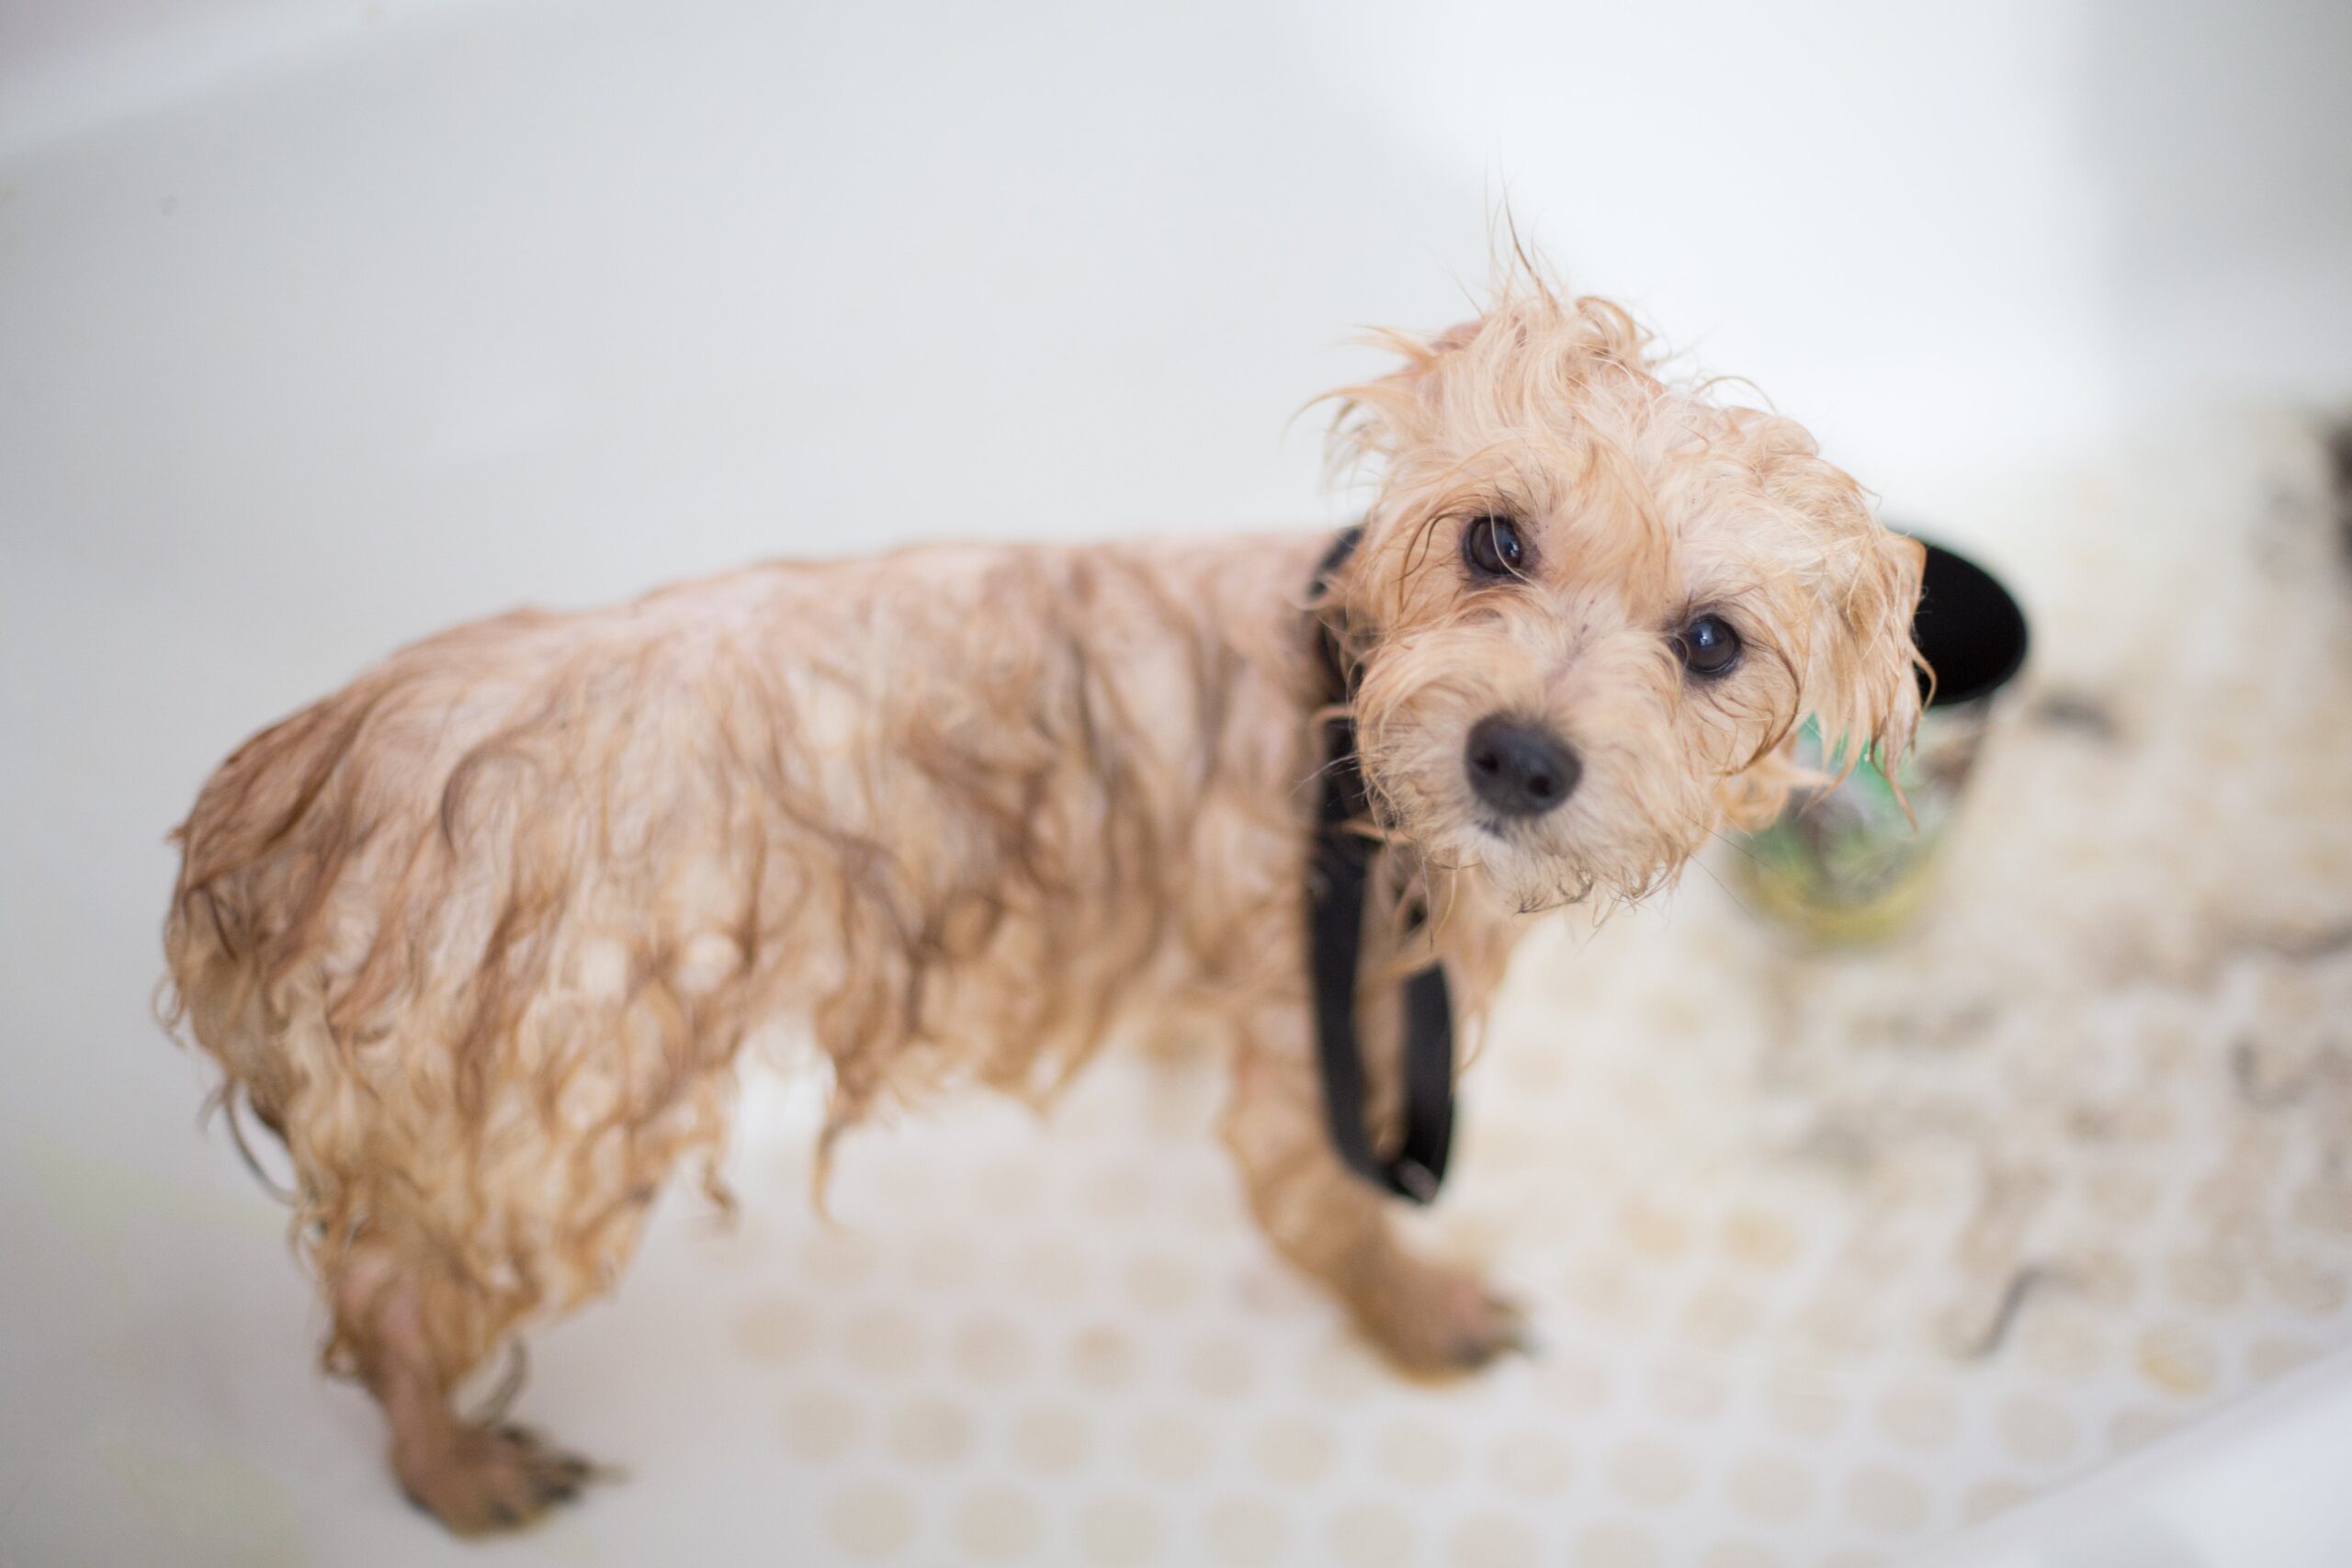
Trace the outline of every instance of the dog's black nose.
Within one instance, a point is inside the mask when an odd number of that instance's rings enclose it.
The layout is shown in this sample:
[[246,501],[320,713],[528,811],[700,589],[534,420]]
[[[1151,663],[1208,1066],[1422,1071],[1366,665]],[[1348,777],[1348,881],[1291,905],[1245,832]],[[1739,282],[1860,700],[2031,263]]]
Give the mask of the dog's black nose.
[[1582,768],[1575,753],[1545,728],[1492,714],[1479,721],[1470,732],[1464,753],[1468,775],[1477,795],[1487,807],[1509,818],[1532,818],[1549,812],[1562,804],[1576,788]]

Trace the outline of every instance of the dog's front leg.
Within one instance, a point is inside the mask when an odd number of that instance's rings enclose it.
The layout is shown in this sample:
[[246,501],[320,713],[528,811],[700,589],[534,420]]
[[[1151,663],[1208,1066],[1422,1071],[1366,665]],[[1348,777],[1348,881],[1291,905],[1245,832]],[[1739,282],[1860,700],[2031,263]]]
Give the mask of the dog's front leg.
[[1284,1258],[1336,1292],[1361,1331],[1403,1371],[1425,1376],[1452,1374],[1480,1367],[1506,1349],[1525,1348],[1524,1322],[1518,1311],[1468,1270],[1423,1259],[1397,1242],[1386,1207],[1392,1201],[1345,1169],[1327,1137],[1317,1080],[1303,1020],[1295,1033],[1279,1029],[1245,1038],[1236,1054],[1234,1086],[1222,1133],[1240,1168],[1255,1217]]

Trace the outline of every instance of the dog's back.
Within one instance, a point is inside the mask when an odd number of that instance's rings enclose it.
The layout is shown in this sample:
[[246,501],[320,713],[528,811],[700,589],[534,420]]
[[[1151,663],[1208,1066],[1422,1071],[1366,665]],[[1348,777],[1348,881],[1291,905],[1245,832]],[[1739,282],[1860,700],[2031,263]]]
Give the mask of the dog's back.
[[1229,640],[1219,612],[1240,603],[1261,622],[1234,635],[1279,644],[1310,539],[1244,586],[1236,569],[1261,547],[1204,547],[1139,565],[1116,552],[1001,547],[930,551],[832,567],[759,568],[583,615],[520,613],[433,637],[247,742],[213,774],[178,835],[185,857],[165,933],[178,1013],[294,1157],[300,1235],[331,1287],[355,1238],[441,1261],[422,1312],[439,1359],[463,1369],[519,1317],[590,1295],[618,1271],[662,1178],[690,1151],[718,1152],[739,1045],[765,1024],[807,1022],[830,1061],[837,1123],[854,1121],[876,1099],[959,1078],[1040,1091],[1081,1060],[1127,999],[1179,972],[1225,1001],[1250,976],[1291,977],[1236,902],[1295,897],[1297,701]]

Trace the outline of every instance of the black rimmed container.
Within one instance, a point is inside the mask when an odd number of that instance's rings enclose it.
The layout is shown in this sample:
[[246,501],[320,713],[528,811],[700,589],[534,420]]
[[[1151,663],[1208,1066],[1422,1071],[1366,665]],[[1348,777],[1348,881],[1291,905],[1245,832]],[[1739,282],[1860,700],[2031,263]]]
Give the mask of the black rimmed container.
[[[1934,678],[1921,677],[1927,705],[1916,742],[1896,767],[1900,791],[1868,760],[1828,790],[1799,790],[1772,826],[1743,837],[1742,878],[1754,907],[1825,942],[1866,942],[1889,934],[1916,912],[1929,893],[1944,841],[2002,698],[2026,660],[2030,639],[2024,613],[2012,594],[1990,573],[1958,552],[1925,539],[1922,600],[1914,620],[1914,638]],[[1827,772],[1817,730],[1809,723],[1800,741],[1800,763]]]

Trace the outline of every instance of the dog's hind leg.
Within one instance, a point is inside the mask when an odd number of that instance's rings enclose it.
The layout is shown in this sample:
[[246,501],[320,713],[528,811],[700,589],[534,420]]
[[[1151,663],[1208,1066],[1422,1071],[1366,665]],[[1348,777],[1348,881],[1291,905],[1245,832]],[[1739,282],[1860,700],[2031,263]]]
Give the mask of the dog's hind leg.
[[451,1408],[452,1389],[488,1348],[470,1344],[462,1325],[485,1321],[487,1315],[463,1295],[469,1289],[424,1259],[382,1241],[361,1240],[336,1260],[328,1281],[339,1348],[382,1409],[391,1429],[388,1458],[407,1497],[458,1535],[480,1535],[524,1527],[554,1505],[572,1498],[595,1473],[588,1461],[559,1450],[523,1427],[466,1421]]
[[1247,1042],[1236,1055],[1234,1089],[1223,1125],[1224,1138],[1240,1168],[1256,1219],[1278,1249],[1291,1263],[1327,1284],[1344,1303],[1359,1329],[1401,1370],[1425,1377],[1457,1373],[1481,1366],[1506,1350],[1527,1348],[1526,1327],[1519,1312],[1468,1270],[1422,1258],[1397,1241],[1385,1206],[1390,1201],[1341,1165],[1326,1134],[1311,1050],[1302,1038],[1285,1051]]

